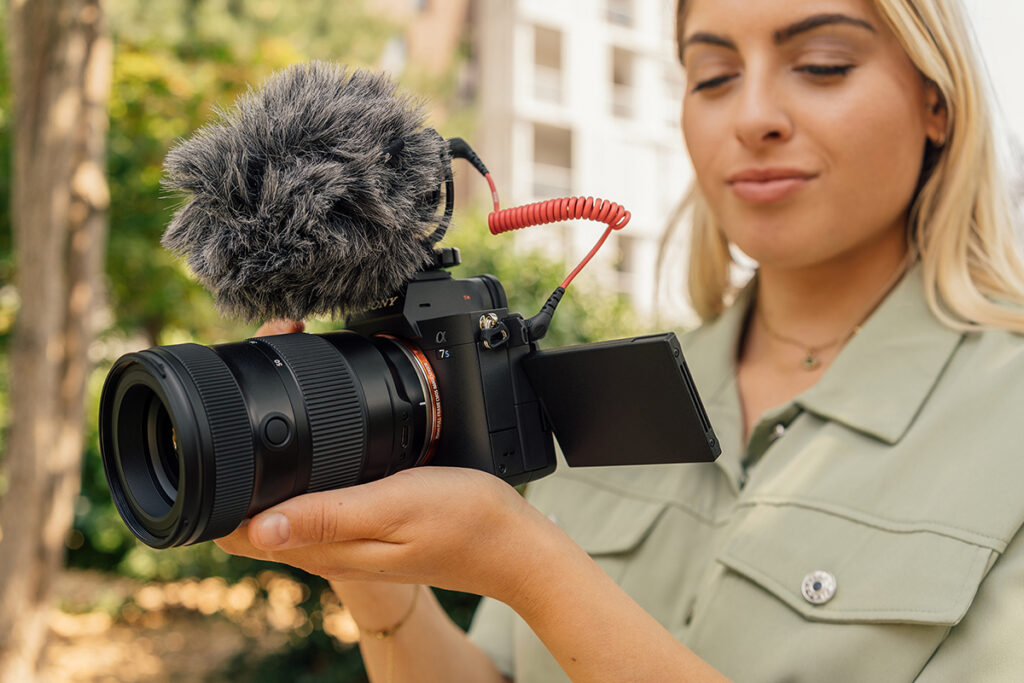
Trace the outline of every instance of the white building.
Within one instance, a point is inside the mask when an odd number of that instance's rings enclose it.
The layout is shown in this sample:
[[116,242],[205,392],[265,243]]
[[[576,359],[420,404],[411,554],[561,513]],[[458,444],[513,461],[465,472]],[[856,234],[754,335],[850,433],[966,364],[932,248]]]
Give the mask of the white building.
[[[506,207],[563,196],[589,195],[621,203],[633,214],[629,226],[613,236],[587,270],[600,272],[615,290],[629,294],[640,312],[652,313],[655,288],[655,269],[661,233],[689,183],[691,173],[680,130],[683,77],[674,52],[674,0],[481,0],[471,3],[479,124],[474,144],[492,172]],[[597,222],[579,221],[567,226],[547,226],[526,230],[516,239],[531,246],[545,246],[574,265],[591,247],[604,228]]]

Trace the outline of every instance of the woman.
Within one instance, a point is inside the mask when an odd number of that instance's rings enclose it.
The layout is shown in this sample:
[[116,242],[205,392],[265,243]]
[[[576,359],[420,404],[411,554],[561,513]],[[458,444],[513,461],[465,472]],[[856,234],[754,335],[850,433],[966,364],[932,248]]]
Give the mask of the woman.
[[[933,680],[1020,680],[1024,675],[1024,459],[1018,434],[1024,387],[1015,379],[1024,369],[1024,272],[997,180],[986,111],[957,0],[682,0],[679,10],[680,55],[689,81],[682,124],[696,172],[690,294],[707,324],[683,340],[688,359],[724,449],[717,464],[570,471],[531,486],[528,505],[502,482],[477,472],[423,468],[355,488],[305,496],[282,503],[219,543],[230,552],[288,562],[328,578],[366,635],[360,646],[375,680],[654,680]],[[416,583],[486,594],[469,641],[443,614],[431,594]],[[756,277],[726,309],[731,245],[759,263]]]

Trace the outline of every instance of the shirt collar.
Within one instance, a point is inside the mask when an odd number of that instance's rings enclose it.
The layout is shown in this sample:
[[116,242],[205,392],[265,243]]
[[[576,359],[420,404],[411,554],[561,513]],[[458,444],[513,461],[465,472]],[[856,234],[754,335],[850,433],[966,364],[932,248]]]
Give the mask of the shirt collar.
[[898,442],[912,423],[964,336],[962,332],[947,327],[934,316],[926,301],[922,268],[916,263],[843,349],[818,383],[796,398],[795,402],[811,412],[891,444]]
[[[807,411],[888,443],[896,443],[908,429],[963,337],[963,333],[947,327],[933,315],[926,301],[922,270],[919,264],[915,264],[851,339],[816,384],[795,398],[793,403]],[[684,351],[701,362],[690,369],[706,403],[733,412],[738,411],[738,398],[729,394],[735,392],[736,357],[740,338],[757,283],[753,280],[739,294],[733,304],[716,320],[708,324]],[[745,445],[738,443],[738,435],[718,434],[724,448],[737,455],[744,453]]]

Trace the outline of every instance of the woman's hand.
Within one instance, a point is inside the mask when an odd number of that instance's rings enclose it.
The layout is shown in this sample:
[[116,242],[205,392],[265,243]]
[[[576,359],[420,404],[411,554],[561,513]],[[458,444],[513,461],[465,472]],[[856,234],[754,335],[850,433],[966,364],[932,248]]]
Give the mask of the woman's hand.
[[541,550],[560,536],[567,545],[572,543],[547,518],[526,503],[512,487],[492,475],[469,469],[449,467],[423,467],[403,471],[369,484],[294,497],[255,516],[250,523],[216,542],[225,552],[289,564],[333,581],[372,580],[423,584],[495,597],[506,602],[521,594],[523,583],[536,577]]
[[257,331],[254,336],[268,336],[293,333],[303,332],[305,328],[304,321],[286,320],[280,319],[278,320],[270,320],[264,323]]

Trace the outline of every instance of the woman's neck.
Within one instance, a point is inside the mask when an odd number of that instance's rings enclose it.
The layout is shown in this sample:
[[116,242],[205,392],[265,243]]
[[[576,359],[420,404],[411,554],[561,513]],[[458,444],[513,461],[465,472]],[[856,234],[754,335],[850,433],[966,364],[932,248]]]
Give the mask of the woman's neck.
[[[760,267],[758,273],[758,286],[751,327],[774,336],[775,343],[788,344],[777,337],[798,340],[809,348],[825,345],[853,334],[855,329],[868,317],[894,286],[907,266],[908,247],[902,237],[898,240],[892,240],[828,262],[802,268]],[[758,316],[763,324],[756,325]]]
[[743,418],[743,437],[745,443],[762,413],[785,403],[817,383],[857,329],[889,293],[909,264],[906,242],[901,240],[875,249],[867,256],[848,256],[840,260],[801,269],[763,266],[759,269],[756,298],[748,319],[739,349],[737,383]]

